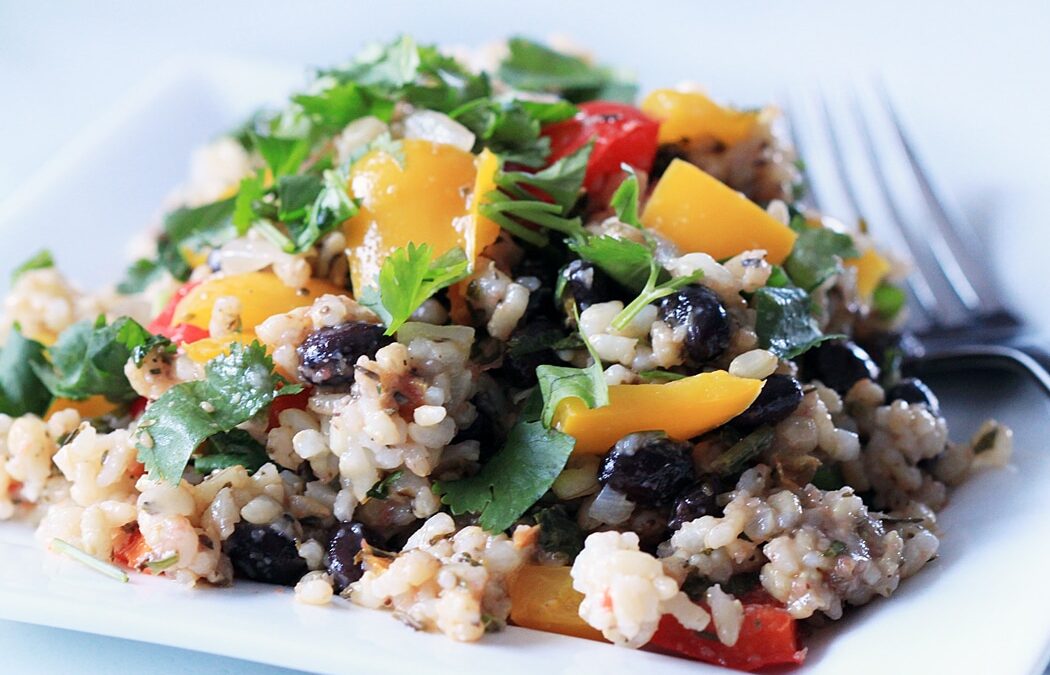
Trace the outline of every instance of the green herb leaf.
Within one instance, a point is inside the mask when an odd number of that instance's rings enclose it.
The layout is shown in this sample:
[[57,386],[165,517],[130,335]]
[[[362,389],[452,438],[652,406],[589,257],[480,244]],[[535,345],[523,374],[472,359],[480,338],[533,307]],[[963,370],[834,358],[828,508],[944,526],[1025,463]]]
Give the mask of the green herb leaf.
[[896,318],[906,305],[906,293],[902,288],[883,281],[876,288],[873,294],[872,305],[876,312],[883,320],[890,321]]
[[410,242],[407,247],[396,249],[383,263],[378,278],[378,288],[368,287],[361,292],[359,302],[375,312],[387,326],[386,335],[393,335],[397,330],[427,299],[440,290],[466,277],[469,272],[469,262],[461,248],[455,248],[432,260],[430,244],[416,245]]
[[308,157],[313,145],[313,139],[308,136],[296,137],[284,137],[276,135],[260,135],[252,131],[251,137],[254,147],[259,153],[270,168],[275,178],[297,173],[303,163]]
[[643,227],[639,217],[639,184],[633,168],[623,163],[622,168],[629,176],[620,184],[610,200],[610,205],[614,210],[618,219],[622,222],[637,228]]
[[823,341],[840,336],[822,334],[810,312],[811,302],[809,295],[800,288],[771,288],[767,286],[760,289],[754,294],[751,304],[756,313],[756,331],[760,347],[767,349],[782,358],[789,359],[796,357]]
[[48,367],[44,346],[38,342],[24,337],[16,324],[11,330],[6,341],[0,350],[0,412],[14,417],[31,413],[41,416],[46,412],[52,400],[52,396],[36,372],[38,368],[45,371]]
[[688,376],[678,373],[657,369],[639,372],[639,376],[647,382],[656,383],[663,383],[676,381],[684,378]]
[[[549,428],[560,402],[567,398],[579,398],[590,408],[602,407],[609,404],[609,393],[602,366],[602,361],[584,334],[580,331],[579,336],[590,354],[591,364],[583,369],[545,364],[537,367],[536,372],[543,404],[540,419],[544,426]],[[579,326],[579,317],[577,313],[576,322]]]
[[289,228],[294,236],[295,251],[300,252],[309,250],[325,235],[338,228],[347,220],[357,214],[360,205],[347,192],[349,180],[345,172],[337,170],[325,170],[319,187],[302,224],[290,224]]
[[23,274],[28,271],[41,269],[54,268],[54,263],[53,256],[49,250],[44,249],[35,254],[15,268],[11,275],[11,283],[14,283]]
[[519,422],[510,431],[505,446],[474,476],[454,481],[436,483],[434,491],[442,495],[442,501],[457,515],[468,512],[480,514],[479,524],[485,529],[493,533],[505,531],[547,492],[564,467],[575,444],[575,439],[559,431],[547,429],[539,422]]
[[147,562],[146,565],[152,572],[161,572],[177,564],[179,560],[179,555],[176,553],[160,560]]
[[166,269],[156,261],[147,259],[140,259],[132,263],[126,271],[124,279],[116,285],[116,289],[119,293],[127,295],[143,291],[155,280],[161,277]]
[[112,402],[123,403],[134,401],[138,396],[124,375],[124,366],[136,351],[139,355],[138,362],[145,356],[140,349],[147,344],[171,343],[163,338],[155,338],[133,319],[123,317],[107,325],[104,317],[100,316],[95,322],[83,321],[74,324],[61,334],[55,344],[48,349],[51,365],[34,365],[36,374],[54,396],[76,400],[82,400],[94,395],[102,395]]
[[183,281],[187,280],[192,269],[183,256],[182,249],[199,250],[205,246],[216,247],[236,237],[238,233],[232,221],[232,217],[235,206],[235,198],[230,198],[198,207],[190,208],[180,208],[170,213],[165,217],[163,234],[158,243],[158,261],[176,278]]
[[276,186],[276,194],[278,201],[278,219],[283,222],[301,220],[305,218],[323,188],[322,179],[318,176],[310,174],[284,176],[278,179]]
[[539,545],[546,552],[565,557],[570,564],[583,548],[584,534],[574,518],[570,517],[564,505],[559,505],[539,510],[533,516],[536,523],[540,527],[539,538]]
[[575,114],[577,108],[567,101],[545,102],[523,101],[507,99],[478,98],[449,113],[452,117],[472,131],[477,138],[475,152],[487,147],[506,161],[530,167],[540,167],[545,163],[550,151],[550,139],[541,135],[542,125],[565,119]]
[[265,447],[249,433],[242,429],[235,428],[228,431],[211,436],[204,442],[199,451],[200,455],[193,459],[195,471],[207,475],[215,471],[237,465],[243,466],[249,473],[253,473],[270,460]]
[[403,474],[403,470],[398,470],[389,474],[379,481],[371,488],[367,491],[366,496],[370,498],[382,500],[388,497],[391,485],[399,479]]
[[500,79],[518,89],[559,94],[570,101],[577,102],[597,99],[630,102],[634,100],[637,87],[624,76],[608,68],[589,64],[581,58],[561,53],[538,43],[521,37],[516,37],[508,41],[509,55],[500,65],[498,72]]
[[[229,354],[223,354],[208,362],[205,368],[205,379],[175,385],[150,406],[140,419],[136,441],[140,460],[152,477],[174,484],[178,483],[191,456],[205,439],[233,429],[267,408],[277,395],[277,386],[284,380],[273,372],[273,363],[260,343],[254,342],[247,346],[234,343]],[[296,393],[300,388],[284,386],[279,394]]]
[[798,286],[807,291],[812,290],[842,269],[842,259],[854,258],[859,255],[850,236],[825,228],[815,228],[805,227],[800,233],[789,256],[784,264],[785,271]]
[[624,330],[643,308],[652,303],[675,292],[679,289],[700,279],[703,275],[701,270],[687,276],[672,278],[658,285],[657,280],[663,270],[653,257],[650,263],[649,275],[642,290],[637,297],[622,310],[613,320],[610,325],[616,330]]
[[355,120],[367,116],[372,116],[389,123],[393,112],[394,101],[373,89],[354,82],[335,83],[316,92],[293,96],[293,101],[300,106],[316,128],[331,134],[341,131],[346,125]]
[[730,475],[741,472],[751,460],[756,458],[765,450],[772,445],[774,434],[772,427],[762,426],[745,436],[712,462],[710,470],[721,475]]
[[836,557],[844,553],[847,549],[847,545],[843,542],[839,540],[833,540],[829,546],[828,549],[823,552],[823,556],[828,557]]
[[567,246],[583,259],[592,263],[600,268],[617,282],[633,292],[640,292],[646,285],[654,262],[652,249],[647,245],[634,241],[604,235],[600,236],[588,236],[569,241]]
[[838,465],[830,464],[822,464],[815,472],[810,482],[819,489],[826,491],[838,490],[847,484]]
[[264,197],[267,191],[263,184],[264,180],[263,172],[259,171],[255,174],[242,179],[235,199],[232,221],[239,235],[243,235],[247,232],[258,217],[255,210],[256,203]]

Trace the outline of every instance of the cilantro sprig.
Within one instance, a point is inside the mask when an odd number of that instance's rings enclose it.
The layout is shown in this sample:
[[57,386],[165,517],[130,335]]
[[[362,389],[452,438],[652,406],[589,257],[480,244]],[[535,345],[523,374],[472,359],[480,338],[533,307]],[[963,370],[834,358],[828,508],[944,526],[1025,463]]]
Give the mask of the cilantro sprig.
[[365,288],[360,294],[359,302],[377,314],[387,327],[385,335],[393,335],[425,301],[440,290],[461,280],[468,275],[470,265],[462,249],[454,248],[434,259],[430,244],[417,245],[411,242],[405,247],[397,249],[384,261],[377,278],[378,286]]
[[139,460],[144,464],[151,477],[173,484],[178,483],[187,464],[197,448],[207,439],[218,434],[225,434],[267,408],[277,396],[300,392],[302,387],[287,384],[274,370],[272,361],[260,343],[254,342],[246,346],[234,342],[229,353],[217,357],[206,363],[204,380],[181,383],[171,388],[149,407],[139,421],[136,442]]
[[37,368],[46,368],[48,363],[45,354],[45,347],[40,343],[24,336],[16,323],[11,330],[4,344],[0,349],[0,413],[18,417],[28,413],[43,415],[47,410],[52,400],[52,396],[37,374]]
[[520,421],[510,431],[502,449],[474,476],[453,481],[443,481],[435,484],[434,491],[442,496],[442,502],[450,507],[453,514],[474,513],[480,514],[478,523],[486,530],[496,533],[508,529],[538,500],[547,492],[564,467],[575,444],[573,437],[556,430],[545,428],[541,421]]
[[538,43],[521,37],[515,37],[508,41],[508,56],[500,65],[498,72],[500,79],[519,89],[558,94],[571,101],[576,102],[599,99],[631,103],[634,99],[638,87],[625,75],[603,66],[591,64],[581,58],[560,52]]

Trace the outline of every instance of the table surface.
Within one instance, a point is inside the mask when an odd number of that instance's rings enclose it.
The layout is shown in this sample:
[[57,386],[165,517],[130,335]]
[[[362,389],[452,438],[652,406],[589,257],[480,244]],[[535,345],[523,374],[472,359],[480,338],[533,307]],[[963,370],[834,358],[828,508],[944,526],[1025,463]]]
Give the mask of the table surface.
[[[731,3],[702,1],[640,3],[607,0],[599,6],[544,0],[508,4],[463,0],[448,4],[388,0],[381,5],[352,1],[280,4],[269,0],[184,1],[166,6],[99,0],[61,4],[0,2],[0,128],[6,131],[0,158],[0,202],[91,122],[103,116],[116,98],[169,59],[188,54],[213,54],[307,66],[330,63],[349,56],[363,43],[405,32],[425,41],[475,45],[506,34],[569,35],[611,63],[632,67],[646,86],[698,80],[717,96],[752,105],[802,87],[835,88],[858,78],[882,77],[898,101],[928,163],[982,235],[990,264],[1000,273],[1012,301],[1044,332],[1050,330],[1050,309],[1032,288],[1046,290],[1044,261],[1034,252],[1050,250],[1050,233],[1043,205],[1050,186],[1050,136],[1043,127],[1043,113],[1050,105],[1050,80],[1044,71],[1050,60],[1050,2],[821,2],[766,3],[748,0]],[[120,673],[138,671],[145,662],[154,673],[280,672],[273,668],[181,650],[0,621],[0,648],[8,672]]]

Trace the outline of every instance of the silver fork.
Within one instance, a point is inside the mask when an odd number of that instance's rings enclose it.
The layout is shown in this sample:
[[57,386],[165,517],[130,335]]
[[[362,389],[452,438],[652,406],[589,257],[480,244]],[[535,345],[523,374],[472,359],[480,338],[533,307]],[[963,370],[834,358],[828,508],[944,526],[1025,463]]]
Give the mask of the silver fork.
[[1023,319],[1005,303],[997,278],[975,250],[979,240],[967,222],[934,185],[884,86],[877,82],[861,90],[851,89],[845,100],[824,96],[794,97],[786,102],[786,121],[793,142],[802,158],[807,204],[835,217],[865,219],[875,240],[894,249],[908,252],[914,264],[906,284],[912,310],[908,326],[919,338],[926,349],[922,367],[955,367],[987,364],[1012,367],[1030,373],[1050,395],[1050,361],[1045,350],[1035,345]]

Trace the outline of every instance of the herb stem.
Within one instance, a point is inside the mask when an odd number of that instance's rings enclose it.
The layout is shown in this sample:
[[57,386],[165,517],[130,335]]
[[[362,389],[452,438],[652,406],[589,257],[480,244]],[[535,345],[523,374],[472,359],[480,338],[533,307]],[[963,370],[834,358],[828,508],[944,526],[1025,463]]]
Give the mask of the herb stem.
[[61,539],[54,538],[51,543],[51,549],[57,553],[61,553],[110,578],[122,583],[128,583],[130,579],[127,573],[112,564],[102,561]]

